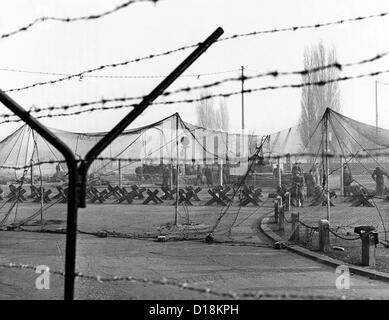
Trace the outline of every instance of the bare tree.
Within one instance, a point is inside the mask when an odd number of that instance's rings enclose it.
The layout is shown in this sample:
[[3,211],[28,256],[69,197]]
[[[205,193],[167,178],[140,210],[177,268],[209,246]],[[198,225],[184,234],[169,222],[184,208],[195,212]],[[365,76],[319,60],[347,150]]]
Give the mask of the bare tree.
[[[219,105],[219,109],[215,108],[213,99],[206,99],[198,102],[196,106],[197,124],[200,126],[211,129],[228,131],[229,127],[229,115],[227,105],[225,101],[226,100],[222,100]],[[211,94],[207,91],[203,91],[200,95],[201,99],[202,98]]]
[[218,127],[219,128],[225,131],[228,131],[230,126],[229,120],[230,121],[228,109],[227,105],[226,100],[221,100],[219,104],[219,109],[217,113]]
[[[314,148],[318,148],[317,141],[312,143],[311,139],[317,124],[327,107],[339,112],[341,108],[340,99],[340,92],[338,82],[332,82],[321,86],[306,86],[302,88],[301,105],[301,118],[300,133],[304,145],[310,145]],[[326,47],[323,42],[319,42],[318,44],[310,48],[306,48],[304,54],[304,65],[305,69],[310,69],[331,64],[337,62],[336,51],[334,47]],[[336,68],[328,68],[315,72],[310,72],[302,76],[303,83],[310,83],[320,81],[326,81],[335,79],[339,77],[339,70]]]

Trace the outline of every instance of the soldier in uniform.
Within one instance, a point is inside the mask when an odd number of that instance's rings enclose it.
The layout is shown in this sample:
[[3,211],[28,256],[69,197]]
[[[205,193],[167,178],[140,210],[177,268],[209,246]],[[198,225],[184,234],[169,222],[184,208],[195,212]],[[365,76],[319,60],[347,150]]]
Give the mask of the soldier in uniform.
[[349,196],[351,193],[351,186],[350,186],[353,180],[351,173],[348,167],[348,166],[345,165],[343,169],[343,182],[344,196]]
[[384,172],[380,167],[376,167],[374,171],[373,170],[372,178],[375,180],[376,184],[376,195],[382,196],[384,192],[384,176],[388,177],[387,173]]
[[203,178],[202,170],[200,165],[197,165],[196,176],[196,184],[197,186],[202,184],[202,176]]
[[298,206],[303,206],[304,198],[303,194],[303,190],[305,185],[305,181],[304,177],[303,172],[300,166],[296,163],[292,169],[292,183],[293,195],[293,199],[295,203],[295,206],[300,207]]
[[305,183],[306,181],[307,191],[307,197],[311,197],[314,193],[314,191],[316,184],[313,171],[314,170],[310,169],[308,174],[306,176]]

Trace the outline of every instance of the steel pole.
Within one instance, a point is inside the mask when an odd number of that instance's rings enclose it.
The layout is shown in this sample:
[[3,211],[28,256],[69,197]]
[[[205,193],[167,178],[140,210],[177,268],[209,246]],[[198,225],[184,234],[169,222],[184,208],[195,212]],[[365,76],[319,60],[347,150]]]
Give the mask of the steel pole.
[[0,90],[0,102],[3,104],[28,125],[58,150],[64,157],[68,167],[68,174],[69,178],[68,193],[67,220],[65,264],[65,275],[64,296],[66,300],[72,300],[74,297],[74,283],[75,273],[77,230],[77,220],[78,200],[76,188],[77,188],[77,161],[73,153],[70,148],[41,123],[30,115],[30,113],[23,108],[4,92]]

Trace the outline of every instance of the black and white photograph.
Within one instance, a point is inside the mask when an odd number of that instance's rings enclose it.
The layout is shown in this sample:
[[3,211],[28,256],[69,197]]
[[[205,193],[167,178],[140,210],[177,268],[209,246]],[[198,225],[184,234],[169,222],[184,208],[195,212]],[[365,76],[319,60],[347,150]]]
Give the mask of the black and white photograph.
[[273,0],[1,0],[0,5],[0,300],[100,300],[148,302],[139,308],[144,319],[182,319],[245,318],[244,301],[258,310],[262,301],[389,300],[389,2],[385,0]]

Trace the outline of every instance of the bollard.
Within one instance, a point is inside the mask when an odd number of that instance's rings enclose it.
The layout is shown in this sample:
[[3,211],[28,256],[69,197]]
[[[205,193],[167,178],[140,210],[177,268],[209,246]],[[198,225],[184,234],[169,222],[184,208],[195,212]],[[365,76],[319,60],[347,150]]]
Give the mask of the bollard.
[[306,227],[303,229],[305,229],[304,236],[305,237],[304,242],[306,245],[308,243],[309,231],[310,230]]
[[299,235],[300,231],[299,217],[299,213],[293,213],[291,214],[292,224],[292,234],[290,238],[291,241],[296,241],[297,243],[300,239]]
[[285,225],[285,221],[284,210],[282,206],[280,207],[279,208],[278,223],[279,229],[280,231],[284,231]]
[[285,195],[286,200],[285,203],[285,211],[290,211],[290,192],[286,192]]
[[319,221],[319,250],[323,252],[328,252],[330,247],[329,228],[329,221],[324,219]]
[[378,233],[376,232],[366,232],[361,234],[362,246],[362,265],[365,266],[375,267],[376,261],[375,257],[376,245],[378,241]]
[[274,209],[275,217],[274,215],[275,219],[275,223],[278,223],[279,208],[278,204],[278,200],[275,199],[274,202]]

